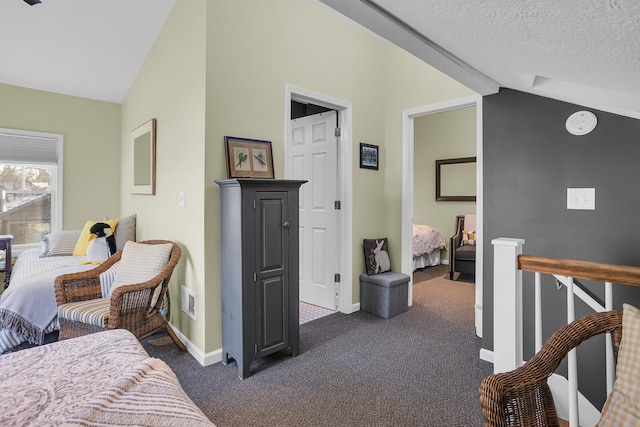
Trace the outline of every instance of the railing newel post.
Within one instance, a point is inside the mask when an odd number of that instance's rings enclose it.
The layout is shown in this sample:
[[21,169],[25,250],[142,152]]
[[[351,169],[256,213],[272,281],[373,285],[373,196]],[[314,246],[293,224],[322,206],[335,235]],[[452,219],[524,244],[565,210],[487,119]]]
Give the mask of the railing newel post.
[[494,336],[494,373],[507,372],[520,366],[523,362],[522,297],[522,273],[518,266],[518,256],[522,254],[523,239],[499,238],[491,241],[494,247],[494,287],[493,292]]

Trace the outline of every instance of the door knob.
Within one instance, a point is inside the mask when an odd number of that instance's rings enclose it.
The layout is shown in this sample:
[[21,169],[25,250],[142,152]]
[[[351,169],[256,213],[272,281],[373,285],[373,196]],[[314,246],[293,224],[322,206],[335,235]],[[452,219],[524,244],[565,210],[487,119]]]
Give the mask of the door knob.
[[283,223],[283,227],[286,228],[288,228],[290,224],[288,223],[290,222],[286,221]]

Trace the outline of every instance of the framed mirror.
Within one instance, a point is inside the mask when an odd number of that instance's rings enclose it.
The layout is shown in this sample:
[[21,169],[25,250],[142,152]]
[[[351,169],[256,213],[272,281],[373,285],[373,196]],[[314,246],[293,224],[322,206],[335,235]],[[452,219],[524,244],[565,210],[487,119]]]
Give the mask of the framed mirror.
[[476,157],[459,158],[436,160],[436,201],[476,201]]
[[132,194],[136,194],[155,195],[155,170],[156,120],[152,119],[132,131],[131,135],[132,143],[133,173]]

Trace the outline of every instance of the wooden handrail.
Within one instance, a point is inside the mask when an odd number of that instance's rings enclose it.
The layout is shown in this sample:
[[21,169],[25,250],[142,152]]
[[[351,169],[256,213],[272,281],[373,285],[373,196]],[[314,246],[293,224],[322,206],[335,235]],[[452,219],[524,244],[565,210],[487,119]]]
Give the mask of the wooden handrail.
[[520,270],[550,274],[554,274],[576,278],[580,278],[627,285],[640,286],[640,267],[617,265],[584,261],[526,255],[518,255],[518,267]]

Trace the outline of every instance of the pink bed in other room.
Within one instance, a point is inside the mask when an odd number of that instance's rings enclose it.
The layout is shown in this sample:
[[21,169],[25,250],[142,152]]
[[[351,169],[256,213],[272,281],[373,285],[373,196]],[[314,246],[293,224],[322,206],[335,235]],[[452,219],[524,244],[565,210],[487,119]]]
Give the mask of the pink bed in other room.
[[440,265],[441,256],[440,251],[447,248],[446,241],[443,234],[437,229],[429,225],[413,224],[413,270],[430,266]]

